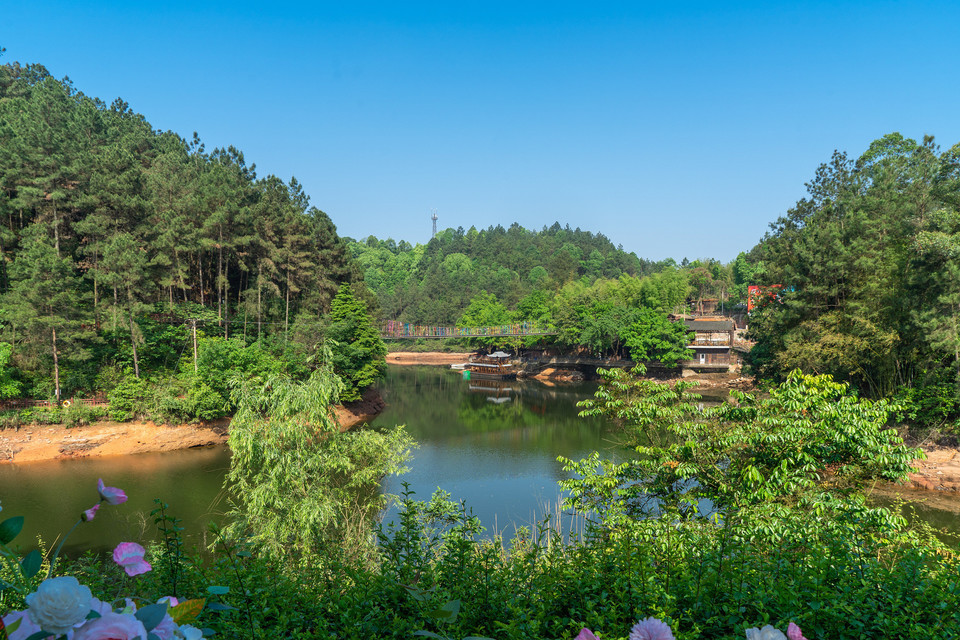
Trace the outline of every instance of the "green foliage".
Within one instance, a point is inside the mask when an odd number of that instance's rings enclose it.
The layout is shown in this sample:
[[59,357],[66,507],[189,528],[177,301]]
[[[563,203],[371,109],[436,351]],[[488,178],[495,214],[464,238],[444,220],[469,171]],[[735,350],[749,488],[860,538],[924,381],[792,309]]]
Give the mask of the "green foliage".
[[[808,195],[773,224],[771,233],[749,254],[753,267],[738,259],[737,278],[754,277],[762,285],[784,285],[781,303],[768,305],[750,318],[750,332],[758,344],[751,358],[755,371],[764,377],[782,380],[795,367],[810,373],[828,373],[874,397],[891,397],[904,387],[922,387],[934,371],[947,368],[960,376],[960,221],[958,145],[942,153],[930,136],[918,143],[893,132],[877,140],[857,160],[836,152],[830,162],[820,166],[808,187]],[[922,420],[939,420],[927,410],[916,414]]]
[[385,370],[385,362],[386,348],[364,302],[355,297],[350,284],[343,284],[331,304],[330,323],[326,331],[326,338],[332,346],[331,364],[334,370],[344,381],[344,387],[340,393],[340,398],[347,402],[359,400],[364,389],[382,377]]
[[[190,354],[193,321],[201,334],[269,340],[284,336],[284,352],[291,341],[290,322],[300,314],[313,319],[313,335],[304,337],[299,352],[314,348],[319,323],[339,285],[361,278],[327,214],[312,206],[295,179],[287,183],[273,176],[259,178],[237,148],[206,150],[197,137],[190,141],[156,129],[119,98],[110,105],[75,90],[67,80],[57,81],[41,65],[0,64],[0,218],[0,306],[3,310],[0,339],[14,346],[9,362],[0,369],[1,395],[9,392],[6,376],[12,365],[19,372],[20,392],[49,400],[110,390],[96,383],[101,371],[115,367],[155,381],[176,371],[182,353]],[[207,382],[226,399],[224,390]],[[163,407],[175,408],[168,397]]]
[[[576,463],[563,459],[567,468],[583,477],[560,483],[571,492],[571,504],[583,511],[599,512],[603,529],[609,530],[665,509],[686,517],[696,517],[707,504],[722,510],[760,504],[812,504],[810,495],[825,488],[855,488],[872,479],[902,481],[921,450],[905,448],[894,430],[887,428],[888,415],[898,408],[883,400],[875,402],[850,396],[846,385],[832,381],[829,376],[807,376],[794,372],[766,398],[758,399],[742,393],[731,393],[733,402],[700,411],[691,404],[683,382],[670,386],[643,380],[618,370],[604,372],[605,382],[594,399],[583,401],[584,415],[603,415],[623,422],[628,442],[634,446],[640,457],[621,466],[602,465],[598,474],[596,458]],[[609,516],[597,510],[602,503],[615,510]]]
[[687,347],[693,334],[687,330],[683,324],[670,322],[665,315],[651,309],[641,309],[634,323],[627,329],[624,342],[635,361],[657,361],[669,366],[675,366],[681,361],[693,358],[693,352]]
[[149,385],[144,379],[128,377],[108,393],[110,419],[121,422],[130,420],[139,415],[141,416],[147,414],[146,399]]
[[402,428],[382,432],[366,429],[342,433],[330,411],[343,384],[325,365],[320,367],[303,383],[275,375],[259,383],[246,382],[238,391],[239,408],[231,424],[229,443],[233,454],[227,485],[237,500],[234,511],[237,521],[230,529],[237,534],[249,532],[252,542],[272,558],[292,566],[300,558],[318,561],[323,553],[333,554],[338,548],[349,557],[362,560],[371,550],[371,520],[384,506],[386,498],[379,494],[379,484],[384,475],[401,471],[412,443]]
[[9,366],[12,349],[11,345],[7,343],[0,343],[0,399],[11,398],[17,397],[21,393],[22,384],[14,378],[14,369]]

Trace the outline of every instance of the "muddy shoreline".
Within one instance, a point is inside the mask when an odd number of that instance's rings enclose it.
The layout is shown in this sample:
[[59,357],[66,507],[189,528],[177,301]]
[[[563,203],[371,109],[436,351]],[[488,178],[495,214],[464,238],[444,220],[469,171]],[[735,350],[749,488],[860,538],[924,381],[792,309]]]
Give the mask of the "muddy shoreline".
[[[12,463],[16,464],[59,459],[109,456],[151,452],[159,452],[225,444],[228,436],[230,418],[214,421],[175,425],[158,425],[151,422],[133,422],[129,423],[101,422],[81,427],[29,425],[16,430],[0,430],[0,464]],[[960,502],[960,448],[930,445],[923,447],[926,459],[914,461],[918,471],[910,474],[905,485],[881,484],[874,489],[879,494],[897,494],[907,499],[918,499],[937,493],[946,501]],[[384,410],[385,402],[375,390],[369,390],[361,400],[346,406],[337,406],[333,410],[343,431],[371,419]],[[398,365],[448,365],[466,362],[472,353],[411,352],[393,352],[386,355],[386,362]],[[730,376],[723,378],[703,378],[699,379],[701,389],[721,387],[751,390],[752,380]],[[543,376],[549,384],[551,377]],[[553,375],[565,373],[557,370]]]
[[[126,455],[141,453],[170,451],[227,444],[230,417],[217,420],[175,425],[156,424],[150,421],[121,423],[105,421],[84,426],[67,428],[61,425],[31,425],[0,431],[0,464],[10,463],[18,464],[53,460]],[[383,410],[385,403],[377,391],[368,391],[359,402],[334,406],[334,413],[342,431],[373,418]]]

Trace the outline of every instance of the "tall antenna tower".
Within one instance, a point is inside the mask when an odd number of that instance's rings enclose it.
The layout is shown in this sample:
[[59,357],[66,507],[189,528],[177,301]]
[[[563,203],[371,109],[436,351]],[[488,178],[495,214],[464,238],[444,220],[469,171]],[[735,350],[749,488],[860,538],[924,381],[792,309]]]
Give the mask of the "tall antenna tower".
[[433,208],[432,210],[432,218],[431,216],[432,224],[432,237],[435,237],[437,232],[437,222],[438,218],[437,213],[437,209]]

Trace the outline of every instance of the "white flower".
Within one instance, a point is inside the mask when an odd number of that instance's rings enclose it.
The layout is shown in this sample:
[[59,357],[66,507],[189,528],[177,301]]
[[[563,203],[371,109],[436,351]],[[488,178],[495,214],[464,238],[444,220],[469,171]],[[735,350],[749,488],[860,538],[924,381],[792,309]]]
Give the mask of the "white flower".
[[78,624],[84,621],[92,606],[92,595],[89,588],[80,584],[76,578],[68,576],[44,580],[36,591],[26,597],[30,618],[45,631],[58,635],[65,634]]
[[762,629],[754,628],[750,628],[746,629],[746,636],[747,640],[788,640],[784,634],[771,625],[765,625]]
[[203,634],[201,630],[190,625],[183,625],[179,627],[177,637],[181,637],[185,640],[200,640],[203,638]]

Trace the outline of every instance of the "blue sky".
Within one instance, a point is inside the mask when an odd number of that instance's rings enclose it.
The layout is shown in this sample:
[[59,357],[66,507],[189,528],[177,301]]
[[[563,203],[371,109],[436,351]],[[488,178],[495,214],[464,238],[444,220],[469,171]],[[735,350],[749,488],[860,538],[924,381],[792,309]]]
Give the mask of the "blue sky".
[[837,148],[858,156],[874,139],[894,130],[917,139],[932,133],[944,148],[960,143],[960,3],[908,2],[638,2],[624,3],[374,2],[84,3],[35,1],[4,3],[0,33],[5,62],[41,62],[57,77],[69,76],[79,90],[109,102],[120,96],[157,128],[190,136],[196,130],[208,148],[233,144],[262,175],[297,176],[315,205],[328,213],[342,235],[426,242],[430,236],[430,210],[437,209],[440,228],[519,224],[532,230],[558,222],[603,234],[647,259],[714,257],[726,262],[758,242],[770,223],[804,195],[804,185]]

